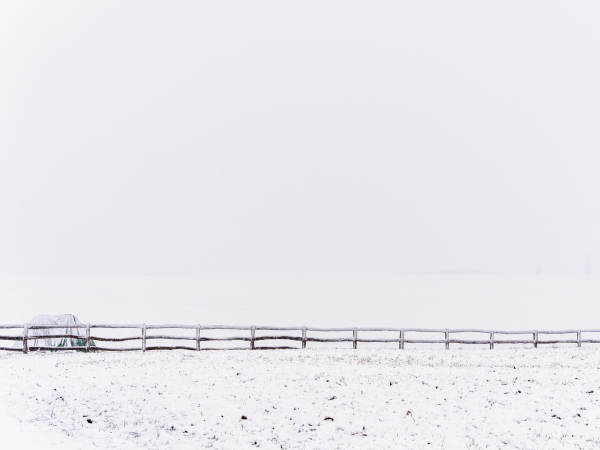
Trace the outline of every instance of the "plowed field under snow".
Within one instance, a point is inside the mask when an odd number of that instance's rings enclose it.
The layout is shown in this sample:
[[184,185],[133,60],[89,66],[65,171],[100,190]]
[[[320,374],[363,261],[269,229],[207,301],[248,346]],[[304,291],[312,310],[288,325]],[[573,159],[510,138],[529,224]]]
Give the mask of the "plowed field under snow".
[[600,449],[600,348],[494,349],[435,349],[387,350],[379,349],[339,350],[159,352],[116,354],[54,353],[0,354],[0,414],[4,429],[0,443],[28,448],[177,449],[219,448],[309,449],[388,448],[431,449]]

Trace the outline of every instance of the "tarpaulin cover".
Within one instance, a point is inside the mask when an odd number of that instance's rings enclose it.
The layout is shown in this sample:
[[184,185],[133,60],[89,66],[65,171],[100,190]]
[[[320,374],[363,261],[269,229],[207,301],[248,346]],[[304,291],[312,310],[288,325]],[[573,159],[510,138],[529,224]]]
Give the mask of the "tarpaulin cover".
[[[32,318],[29,322],[28,337],[43,336],[50,336],[71,335],[77,337],[58,337],[34,339],[29,339],[29,347],[86,347],[86,328],[73,328],[72,325],[82,325],[77,317],[71,314],[64,314],[62,315],[38,315]],[[60,328],[38,329],[33,327],[36,325],[60,325]],[[90,341],[90,346],[95,346],[94,342]]]

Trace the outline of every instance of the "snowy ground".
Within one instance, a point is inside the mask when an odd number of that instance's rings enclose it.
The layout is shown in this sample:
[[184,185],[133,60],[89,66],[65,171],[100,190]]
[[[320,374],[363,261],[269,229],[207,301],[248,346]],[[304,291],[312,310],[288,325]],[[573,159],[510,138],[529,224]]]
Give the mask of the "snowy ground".
[[517,329],[568,329],[597,328],[600,311],[600,276],[310,276],[0,276],[0,324],[23,324],[38,314],[74,314],[84,323],[110,323],[259,325],[333,327],[383,327]]
[[220,448],[325,449],[345,448],[476,449],[583,449],[600,448],[600,347],[570,348],[530,349],[440,349],[386,350],[382,349],[336,350],[169,352],[114,354],[0,354],[0,415],[10,422],[11,434],[4,434],[4,449],[12,438],[14,447],[27,448],[27,443],[44,443],[55,448],[175,449]]

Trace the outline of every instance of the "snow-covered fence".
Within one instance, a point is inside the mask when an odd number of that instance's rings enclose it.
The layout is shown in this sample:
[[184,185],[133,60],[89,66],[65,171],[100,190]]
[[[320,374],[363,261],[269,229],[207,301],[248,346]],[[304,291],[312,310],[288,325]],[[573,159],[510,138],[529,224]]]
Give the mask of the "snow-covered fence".
[[[86,345],[71,347],[50,347],[30,346],[28,341],[33,339],[56,338],[74,338],[81,339],[81,335],[59,334],[30,336],[29,330],[39,329],[65,328],[59,325],[38,325],[0,325],[0,329],[13,329],[21,333],[17,335],[0,335],[0,340],[17,341],[23,343],[12,347],[0,346],[0,350],[13,351],[61,350],[98,351],[141,351],[182,349],[187,350],[203,350],[214,349],[201,345],[208,342],[239,341],[248,342],[250,349],[281,349],[300,348],[287,345],[273,346],[260,346],[261,341],[296,341],[301,343],[301,348],[306,348],[308,342],[323,343],[351,343],[356,350],[358,343],[397,343],[400,350],[404,349],[406,344],[444,344],[447,350],[451,344],[483,344],[493,349],[496,344],[531,344],[536,348],[541,344],[577,344],[578,348],[584,343],[600,343],[600,339],[582,339],[582,333],[600,333],[600,330],[583,329],[579,330],[524,330],[516,331],[469,329],[378,328],[323,328],[305,327],[240,326],[206,325],[183,325],[169,324],[165,325],[127,324],[88,324],[70,325],[69,328],[84,328]],[[139,334],[125,337],[95,336],[92,331],[101,329],[124,330],[140,330]],[[147,330],[164,330],[172,329],[195,330],[195,336],[179,336],[163,334],[149,335]],[[99,342],[117,342],[140,341],[142,345],[134,347],[110,347],[97,345],[90,348],[90,341]],[[201,332],[210,330],[228,330],[245,332],[245,335],[223,337],[205,336]],[[388,332],[397,333],[398,338],[361,338],[358,334],[367,332]],[[562,335],[574,335],[575,339],[556,340],[549,339],[539,340],[540,335]],[[486,339],[460,339],[460,334],[484,334]],[[438,334],[444,339],[419,339],[417,335],[424,333]],[[497,339],[497,335],[532,336],[532,339]],[[322,335],[329,332],[348,333],[348,337],[323,337]],[[156,340],[172,342],[168,345],[151,345]],[[256,335],[257,331],[265,331],[280,332],[267,335]],[[280,333],[292,331],[301,332],[300,336]],[[182,341],[191,341],[192,345],[177,345]],[[243,349],[249,347],[235,347],[234,349]]]

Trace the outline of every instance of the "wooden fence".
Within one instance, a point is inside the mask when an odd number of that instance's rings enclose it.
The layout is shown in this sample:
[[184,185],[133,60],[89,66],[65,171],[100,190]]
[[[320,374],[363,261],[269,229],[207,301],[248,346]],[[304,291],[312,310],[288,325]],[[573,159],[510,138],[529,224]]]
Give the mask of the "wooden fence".
[[[397,343],[399,349],[404,349],[406,344],[445,344],[445,348],[449,350],[450,344],[483,344],[493,349],[496,344],[531,344],[536,348],[541,344],[577,344],[578,348],[584,343],[600,343],[599,339],[582,339],[582,333],[600,333],[600,330],[583,329],[579,330],[536,330],[514,331],[471,329],[430,329],[408,328],[335,328],[250,326],[192,325],[123,325],[101,324],[59,325],[38,325],[0,325],[0,329],[13,329],[22,330],[21,335],[4,336],[0,335],[0,340],[21,341],[23,346],[9,347],[0,347],[0,350],[23,352],[45,350],[116,351],[140,351],[163,350],[213,350],[217,348],[204,348],[201,343],[220,341],[236,341],[249,342],[249,347],[223,348],[227,349],[296,349],[300,347],[284,346],[261,346],[256,344],[262,341],[294,341],[301,342],[301,348],[306,348],[308,342],[332,343],[351,342],[355,350],[359,343]],[[87,345],[74,347],[57,347],[29,346],[29,340],[68,338],[84,340]],[[137,336],[123,337],[110,337],[94,336],[91,331],[99,329],[136,329],[141,331]],[[214,337],[202,336],[202,330],[231,330],[249,332],[246,336]],[[85,336],[81,334],[57,334],[35,335],[30,334],[30,330],[56,329],[81,329],[85,329]],[[195,330],[195,336],[148,335],[147,330],[163,330],[176,329]],[[387,339],[359,338],[359,332],[397,332],[398,338]],[[95,342],[120,342],[141,340],[140,347],[99,347]],[[155,340],[180,341],[192,341],[194,345],[172,345],[160,346],[147,344]],[[328,332],[351,333],[348,337],[325,338],[317,336],[309,337],[308,332],[323,334]],[[415,333],[431,333],[443,335],[443,339],[417,339],[409,335]],[[574,335],[575,339],[555,340],[540,340],[539,335],[566,335]],[[458,339],[450,336],[467,333],[485,335],[487,339]],[[301,336],[278,334],[257,336],[256,331],[301,332]],[[496,339],[497,335],[515,335],[519,336],[532,335],[532,339]]]

